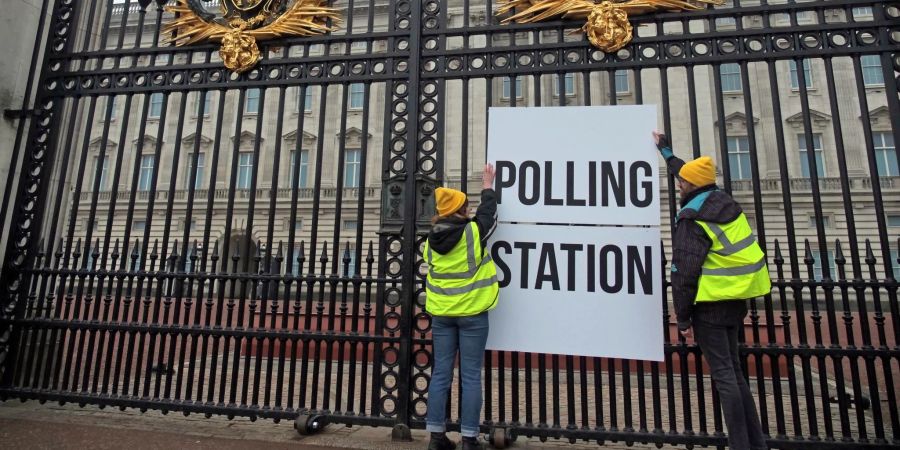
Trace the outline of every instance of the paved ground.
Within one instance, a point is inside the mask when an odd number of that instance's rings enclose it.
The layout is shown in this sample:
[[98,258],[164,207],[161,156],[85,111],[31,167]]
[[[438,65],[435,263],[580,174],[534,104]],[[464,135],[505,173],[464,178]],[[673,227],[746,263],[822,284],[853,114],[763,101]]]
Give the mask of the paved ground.
[[[30,402],[8,401],[0,404],[0,439],[3,448],[20,449],[164,449],[168,450],[186,448],[226,450],[263,448],[270,449],[325,450],[340,448],[384,450],[391,449],[409,450],[426,448],[427,434],[419,430],[413,431],[414,442],[404,443],[391,442],[390,429],[384,428],[331,426],[314,436],[300,437],[289,422],[274,423],[268,420],[251,421],[245,418],[230,420],[216,416],[208,419],[200,415],[185,416],[179,413],[162,414],[153,410],[143,414],[136,410],[101,409],[93,406],[80,408],[76,405]],[[520,438],[513,446],[517,449],[540,448],[564,448],[574,450],[597,449],[597,444],[570,444],[566,441],[552,441],[526,440]],[[636,445],[628,448],[623,444],[606,443],[604,448],[619,449],[631,448],[648,449],[656,447]]]

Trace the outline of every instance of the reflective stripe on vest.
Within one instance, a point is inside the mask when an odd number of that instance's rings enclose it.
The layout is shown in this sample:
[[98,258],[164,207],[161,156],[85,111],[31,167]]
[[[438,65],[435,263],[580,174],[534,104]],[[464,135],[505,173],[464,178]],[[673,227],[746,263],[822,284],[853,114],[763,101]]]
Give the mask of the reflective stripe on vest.
[[[479,267],[480,263],[476,261],[476,250],[474,245],[467,245],[467,262],[468,270],[461,272],[439,273],[434,271],[432,262],[433,258],[433,253],[431,247],[427,245],[426,252],[426,261],[429,266],[429,275],[434,279],[468,279],[474,277]],[[468,242],[474,242],[475,239],[472,227],[467,225],[465,231],[465,235]],[[488,253],[481,262],[490,261],[491,257]]]
[[473,221],[466,225],[465,231],[457,244],[446,254],[433,252],[430,243],[426,241],[424,252],[429,268],[426,279],[426,311],[433,315],[455,317],[476,315],[496,307],[499,292],[499,288],[495,266],[489,254],[482,255],[483,251],[477,226]]
[[742,214],[735,220],[726,224],[719,224],[697,221],[695,222],[704,229],[712,244],[703,265],[696,296],[695,302],[707,302],[755,298],[770,293],[771,287],[765,255],[760,247],[744,214]]

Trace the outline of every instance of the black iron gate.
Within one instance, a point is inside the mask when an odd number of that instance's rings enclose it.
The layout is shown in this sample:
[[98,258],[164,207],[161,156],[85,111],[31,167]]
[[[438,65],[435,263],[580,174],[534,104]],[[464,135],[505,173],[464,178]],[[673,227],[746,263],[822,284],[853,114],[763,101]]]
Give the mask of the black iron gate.
[[[1,397],[280,419],[315,416],[322,422],[423,427],[431,357],[419,251],[437,183],[474,191],[485,154],[488,106],[515,107],[655,103],[661,106],[660,126],[674,138],[676,154],[717,156],[724,188],[741,200],[767,253],[775,287],[770,297],[752,304],[743,352],[766,432],[775,448],[900,445],[897,392],[900,387],[898,276],[900,241],[900,106],[897,76],[900,65],[900,3],[857,0],[794,2],[745,1],[691,13],[665,13],[635,18],[635,40],[610,55],[588,45],[573,21],[501,26],[491,0],[334,1],[344,20],[339,30],[326,36],[265,42],[261,64],[239,77],[223,68],[215,46],[175,47],[164,44],[165,0],[56,1],[44,5],[52,12],[33,107],[13,154],[25,153],[15,192],[2,279]],[[665,363],[499,352],[486,353],[484,430],[500,429],[517,436],[724,446],[722,419],[697,347],[678,341],[664,297]],[[676,198],[669,182],[663,219],[670,222]]]

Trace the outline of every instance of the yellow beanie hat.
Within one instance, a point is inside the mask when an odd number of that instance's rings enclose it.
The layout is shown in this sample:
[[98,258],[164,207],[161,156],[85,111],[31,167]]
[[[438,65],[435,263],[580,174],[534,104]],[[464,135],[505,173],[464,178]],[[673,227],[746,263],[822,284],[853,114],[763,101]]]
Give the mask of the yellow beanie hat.
[[707,156],[703,156],[686,163],[679,171],[679,177],[692,184],[699,187],[715,184],[716,180],[716,168],[711,158]]
[[436,208],[439,216],[444,217],[451,215],[460,209],[465,203],[467,199],[466,194],[458,190],[440,187],[435,190]]

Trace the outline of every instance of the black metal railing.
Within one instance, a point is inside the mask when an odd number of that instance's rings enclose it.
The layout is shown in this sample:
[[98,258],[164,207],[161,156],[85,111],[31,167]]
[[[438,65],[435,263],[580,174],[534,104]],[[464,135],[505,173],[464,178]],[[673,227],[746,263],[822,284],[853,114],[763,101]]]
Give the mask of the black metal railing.
[[[526,25],[500,25],[495,2],[484,0],[413,0],[337,2],[345,28],[333,35],[259,42],[263,58],[256,68],[237,76],[222,68],[216,43],[176,49],[165,43],[158,24],[169,19],[154,2],[46,2],[51,33],[37,66],[35,113],[21,119],[14,155],[25,155],[14,171],[7,244],[0,284],[0,397],[292,420],[306,433],[315,423],[359,424],[423,428],[431,366],[430,319],[424,309],[422,246],[437,183],[472,191],[486,153],[487,108],[655,103],[678,156],[714,155],[719,164],[721,186],[739,198],[765,250],[774,286],[771,295],[751,302],[740,349],[772,448],[872,447],[900,446],[900,338],[898,290],[900,203],[900,104],[896,83],[900,50],[895,31],[900,11],[894,2],[846,0],[777,3],[743,2],[686,13],[665,12],[633,17],[635,39],[618,53],[600,52],[579,36],[580,22],[565,20]],[[511,436],[717,446],[726,445],[718,400],[697,346],[683,341],[675,331],[668,293],[662,297],[665,344],[664,363],[513,352],[486,353],[483,430]],[[668,177],[663,184],[664,225],[677,213],[675,186]],[[458,417],[459,389],[451,391],[451,417]],[[663,256],[672,252],[664,231]]]

